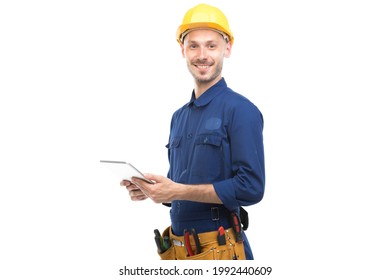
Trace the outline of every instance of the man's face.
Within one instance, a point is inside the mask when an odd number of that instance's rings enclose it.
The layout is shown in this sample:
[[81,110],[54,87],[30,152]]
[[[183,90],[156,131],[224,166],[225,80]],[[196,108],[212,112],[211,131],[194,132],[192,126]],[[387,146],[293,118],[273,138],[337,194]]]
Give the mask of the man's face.
[[195,30],[187,34],[182,45],[181,45],[183,57],[186,58],[187,66],[190,72],[193,76],[196,82],[200,84],[204,84],[211,83],[217,79],[221,78],[221,74],[223,65],[223,59],[230,56],[231,48],[231,44],[226,42],[223,38],[222,35],[217,32],[210,30],[203,29],[201,30]]

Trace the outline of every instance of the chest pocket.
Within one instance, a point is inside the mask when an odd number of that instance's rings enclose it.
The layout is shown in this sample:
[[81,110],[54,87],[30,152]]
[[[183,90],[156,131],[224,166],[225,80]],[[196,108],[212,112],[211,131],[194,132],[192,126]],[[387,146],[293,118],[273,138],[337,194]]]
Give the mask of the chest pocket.
[[166,148],[171,149],[176,148],[180,146],[181,139],[182,137],[180,136],[178,137],[176,137],[170,140],[170,141],[166,146]]
[[202,181],[205,183],[209,183],[219,179],[223,172],[223,164],[224,162],[222,144],[222,137],[218,135],[208,134],[203,134],[196,137],[195,141],[195,145],[193,157],[192,167],[191,171],[193,176],[198,177],[198,181]]
[[170,166],[169,173],[168,171],[168,176],[173,180],[179,182],[181,178],[180,177],[183,172],[183,168],[185,168],[185,163],[186,159],[181,145],[182,136],[178,136],[171,139],[170,139],[168,144],[165,146],[168,150],[168,155]]
[[210,145],[216,147],[220,147],[222,142],[222,137],[217,135],[199,135],[196,139],[195,144],[198,145]]

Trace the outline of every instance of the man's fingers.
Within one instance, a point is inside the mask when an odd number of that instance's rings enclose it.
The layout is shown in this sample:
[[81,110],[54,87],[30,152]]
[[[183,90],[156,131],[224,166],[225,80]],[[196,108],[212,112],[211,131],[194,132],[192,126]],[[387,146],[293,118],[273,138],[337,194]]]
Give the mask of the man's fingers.
[[120,183],[120,185],[126,187],[127,190],[132,201],[141,201],[146,199],[149,197],[142,191],[142,187],[141,187],[135,182],[134,182],[127,180],[122,180]]
[[139,190],[139,187],[133,184],[126,186],[126,189],[129,191],[135,190]]
[[149,197],[145,196],[141,196],[137,197],[131,197],[131,200],[134,201],[142,201],[147,199]]
[[121,186],[128,186],[132,184],[130,181],[126,180],[122,180],[120,183]]
[[131,198],[133,201],[137,201],[144,200],[148,198],[143,192],[137,189],[138,190],[133,190],[129,191],[129,194]]

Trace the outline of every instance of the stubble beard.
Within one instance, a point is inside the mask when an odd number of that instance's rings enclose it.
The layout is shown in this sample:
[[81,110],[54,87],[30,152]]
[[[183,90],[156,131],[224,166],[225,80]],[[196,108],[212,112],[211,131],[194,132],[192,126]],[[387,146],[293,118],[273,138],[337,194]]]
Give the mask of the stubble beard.
[[219,77],[222,72],[223,64],[222,62],[217,64],[215,67],[215,70],[210,73],[209,73],[206,75],[199,74],[198,69],[193,69],[192,63],[188,62],[187,65],[188,68],[191,74],[195,80],[198,84],[207,84],[214,81],[215,79]]

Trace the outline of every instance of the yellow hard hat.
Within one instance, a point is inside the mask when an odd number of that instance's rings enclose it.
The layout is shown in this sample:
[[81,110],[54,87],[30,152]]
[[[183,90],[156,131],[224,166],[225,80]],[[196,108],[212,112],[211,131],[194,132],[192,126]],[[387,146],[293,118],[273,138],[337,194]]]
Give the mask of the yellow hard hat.
[[226,37],[227,41],[234,42],[234,38],[229,26],[228,21],[225,15],[218,8],[205,4],[200,4],[188,10],[183,19],[182,23],[177,30],[176,35],[178,43],[182,43],[183,38],[193,29],[212,29],[220,33]]

